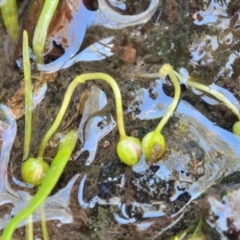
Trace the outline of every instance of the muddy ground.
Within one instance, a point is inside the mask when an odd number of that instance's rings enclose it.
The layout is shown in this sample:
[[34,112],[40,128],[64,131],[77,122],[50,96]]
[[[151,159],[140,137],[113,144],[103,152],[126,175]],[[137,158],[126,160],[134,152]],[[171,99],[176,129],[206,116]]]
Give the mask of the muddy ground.
[[[210,64],[204,65],[190,64],[191,54],[189,47],[193,42],[198,40],[204,35],[216,31],[208,26],[197,26],[193,24],[193,14],[203,8],[204,4],[202,0],[196,0],[182,1],[172,0],[170,1],[162,1],[156,13],[148,23],[138,27],[130,27],[123,30],[113,31],[116,36],[115,40],[118,46],[130,46],[136,50],[136,57],[133,62],[127,63],[118,56],[114,56],[99,62],[78,63],[68,69],[59,71],[55,81],[49,84],[46,96],[40,105],[34,110],[33,131],[31,151],[32,156],[37,154],[39,144],[44,134],[53,121],[57,113],[68,85],[74,77],[82,73],[99,71],[107,73],[116,79],[122,92],[124,109],[126,111],[132,99],[131,93],[142,87],[148,88],[154,80],[142,79],[133,79],[128,75],[136,71],[152,73],[157,71],[160,65],[167,63],[173,64],[174,68],[185,67],[200,83],[211,84],[214,78],[225,64],[228,55],[235,49],[239,49],[240,43],[224,51],[219,50],[218,56]],[[138,196],[133,192],[131,181],[135,176],[131,169],[120,162],[116,153],[116,147],[119,135],[115,127],[111,132],[102,139],[99,143],[94,163],[90,166],[84,166],[88,153],[83,154],[75,161],[69,162],[54,192],[64,187],[75,173],[80,175],[72,190],[70,205],[74,218],[74,223],[60,225],[58,221],[48,221],[47,226],[51,240],[103,239],[110,240],[116,239],[121,240],[130,239],[150,239],[162,229],[161,221],[168,221],[159,219],[159,225],[155,225],[153,229],[141,232],[137,230],[133,224],[120,225],[114,220],[112,212],[117,209],[111,206],[97,206],[92,209],[83,209],[78,205],[77,195],[79,184],[84,173],[88,175],[84,193],[84,197],[87,201],[97,194],[103,198],[108,199],[119,194],[126,203],[136,200]],[[20,87],[22,79],[22,72],[14,66],[7,55],[10,50],[6,48],[6,32],[1,21],[0,26],[1,35],[0,40],[0,64],[1,68],[0,77],[0,101],[5,104]],[[209,194],[216,194],[217,189],[223,185],[239,183],[239,174],[235,173],[215,185],[188,207],[182,220],[157,239],[168,239],[190,226],[196,227],[200,217],[205,218],[207,211],[207,203],[206,199]],[[182,85],[182,98],[188,102],[214,123],[224,129],[231,131],[232,126],[237,120],[236,116],[223,105],[210,106]],[[92,81],[82,86],[77,88],[70,107],[58,132],[64,132],[68,129],[77,128],[83,112],[79,108],[79,98],[88,90],[91,85],[96,85],[106,93],[108,101],[107,108],[103,110],[110,113],[116,119],[113,94],[109,86],[99,81]],[[24,117],[17,120],[18,131],[11,154],[10,161],[13,165],[13,172],[16,178],[21,179],[19,168],[21,164],[24,132]],[[126,133],[141,138],[148,132],[154,129],[159,120],[141,121],[132,119],[132,115],[126,112],[124,117],[126,124]],[[221,76],[216,83],[232,92],[236,98],[240,101],[240,73],[238,69],[239,59],[233,65],[234,73],[230,76]],[[117,176],[125,172],[127,183],[121,193],[111,184],[104,185],[103,181],[111,177]],[[239,1],[230,1],[228,13],[231,18],[240,8]],[[95,29],[89,29],[85,39],[101,36],[103,30],[99,27]],[[214,235],[205,223],[202,230],[207,239],[214,239]],[[34,233],[35,239],[42,239],[40,224],[36,223],[34,227]],[[25,239],[25,229],[22,227],[15,232],[15,239]],[[48,147],[46,155],[49,162],[56,152],[56,148]],[[173,133],[174,117],[165,128],[164,133]],[[167,96],[173,96],[173,87],[165,85],[164,89]],[[11,208],[11,204],[1,206],[1,216]],[[9,170],[9,180],[13,189],[23,189],[12,182]],[[139,35],[133,39],[129,37],[132,31],[138,31]],[[174,207],[178,208],[181,202],[189,197],[184,195]],[[80,148],[80,141],[77,147]],[[109,146],[104,145],[108,142]]]

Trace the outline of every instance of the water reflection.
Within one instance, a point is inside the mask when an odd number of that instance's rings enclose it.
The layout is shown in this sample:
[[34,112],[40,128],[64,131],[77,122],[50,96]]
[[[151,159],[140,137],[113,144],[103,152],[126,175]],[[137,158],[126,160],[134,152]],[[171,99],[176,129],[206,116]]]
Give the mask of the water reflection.
[[99,5],[99,9],[95,11],[91,11],[86,8],[82,0],[79,0],[71,12],[72,16],[67,20],[69,21],[64,21],[61,30],[57,29],[56,34],[52,34],[50,41],[53,41],[58,44],[62,44],[65,51],[63,55],[56,60],[51,63],[44,65],[39,64],[37,68],[41,71],[50,72],[54,72],[59,70],[65,65],[70,66],[76,62],[71,61],[71,64],[68,61],[75,56],[79,49],[83,41],[87,29],[92,26],[100,26],[112,29],[121,29],[130,26],[141,24],[147,22],[151,17],[154,13],[158,5],[159,0],[151,0],[150,4],[147,10],[140,14],[134,15],[122,15],[122,13],[115,10],[116,7],[112,6],[111,3],[106,0],[98,0]]
[[[197,198],[220,179],[240,169],[239,156],[240,158],[240,138],[233,134],[215,125],[198,111],[185,101],[180,101],[173,122],[167,132],[166,137],[168,148],[167,153],[156,163],[150,166],[145,163],[142,155],[141,161],[138,166],[133,167],[134,174],[129,178],[126,173],[120,175],[115,175],[114,178],[109,178],[102,181],[99,185],[104,185],[103,192],[107,188],[111,197],[104,197],[104,194],[94,195],[88,203],[84,201],[84,184],[86,180],[86,175],[80,182],[78,199],[80,205],[89,208],[93,208],[96,204],[101,205],[108,205],[115,206],[113,215],[116,222],[126,225],[131,225],[131,228],[143,231],[151,227],[158,229],[162,229],[154,236],[159,236],[172,227],[183,218],[183,215],[192,201]],[[165,79],[162,78],[151,85],[152,93],[156,96],[155,100],[150,97],[149,90],[144,88],[137,91],[128,111],[133,113],[133,117],[143,120],[163,117],[172,99],[164,94],[162,87]],[[120,184],[120,179],[123,179],[123,184]],[[158,227],[161,221],[161,228]]]
[[211,0],[209,6],[204,10],[199,11],[193,15],[194,20],[194,24],[200,26],[207,26],[208,30],[206,34],[201,35],[201,38],[190,46],[190,50],[192,55],[191,61],[197,64],[205,66],[214,63],[221,53],[229,54],[229,56],[225,66],[223,66],[213,80],[216,81],[219,77],[224,76],[230,77],[233,73],[232,69],[232,65],[237,58],[239,58],[239,52],[232,50],[235,45],[239,43],[240,31],[239,27],[240,23],[240,16],[239,12],[234,13],[231,17],[227,12],[230,0],[222,1],[217,1]]

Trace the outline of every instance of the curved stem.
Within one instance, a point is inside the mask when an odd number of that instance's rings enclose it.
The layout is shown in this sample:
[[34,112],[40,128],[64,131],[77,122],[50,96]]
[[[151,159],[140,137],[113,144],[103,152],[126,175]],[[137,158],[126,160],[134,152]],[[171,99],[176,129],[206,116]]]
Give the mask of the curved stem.
[[45,2],[39,18],[34,32],[33,41],[33,50],[34,54],[36,57],[36,62],[39,63],[43,63],[43,58],[44,48],[48,30],[50,24],[55,11],[58,5],[59,1],[60,0],[46,0]]
[[116,110],[118,127],[120,136],[121,140],[122,139],[126,138],[126,134],[125,132],[123,116],[122,103],[122,99],[120,91],[118,86],[114,79],[108,75],[103,73],[89,73],[87,74],[83,74],[79,76],[78,76],[72,81],[67,90],[64,97],[62,105],[53,124],[45,135],[41,142],[38,154],[38,158],[43,158],[43,156],[46,146],[48,142],[59,126],[65,114],[70,102],[72,96],[74,91],[79,84],[84,83],[89,80],[98,79],[104,80],[105,81],[109,83],[114,93],[115,97]]
[[217,99],[225,104],[228,108],[232,110],[232,112],[236,114],[239,120],[240,120],[240,115],[239,111],[232,102],[227,99],[223,94],[215,90],[210,88],[210,87],[203,85],[199,83],[193,82],[189,80],[187,81],[187,85],[195,88],[214,96]]
[[[240,120],[240,113],[236,106],[230,101],[220,92],[215,90],[208,86],[206,86],[202,84],[196,82],[190,81],[192,80],[187,80],[186,84],[189,86],[193,87],[201,91],[209,94],[213,96],[218,100],[226,105],[232,112],[236,114],[239,120]],[[174,71],[178,78],[180,79],[183,77],[180,74]]]
[[168,64],[166,64],[159,70],[159,74],[161,75],[164,74],[168,74],[172,83],[173,83],[175,90],[174,97],[172,101],[167,110],[167,111],[154,131],[156,131],[161,132],[163,128],[168,121],[169,119],[172,115],[178,104],[180,98],[181,90],[180,85],[175,73],[172,68],[173,67]]
[[63,139],[59,146],[57,154],[54,159],[42,183],[37,192],[34,196],[28,203],[26,207],[22,209],[19,213],[12,218],[4,230],[1,240],[11,240],[12,235],[18,224],[34,212],[44,201],[47,198],[58,181],[75,147],[77,140],[78,136],[76,131],[70,131]]
[[24,141],[23,160],[26,160],[29,154],[30,148],[31,139],[32,127],[32,89],[31,74],[31,70],[29,54],[28,43],[28,35],[26,31],[24,29],[23,34],[23,59],[24,79],[24,85],[25,105],[25,124]]
[[[92,78],[96,79],[100,79],[106,81],[111,87],[114,93],[115,99],[116,111],[117,119],[117,123],[120,136],[121,139],[125,139],[126,137],[125,129],[124,125],[123,112],[122,103],[122,99],[119,87],[115,80],[110,76],[108,74],[102,73],[94,73],[90,74]],[[86,76],[86,80],[89,80],[91,79],[87,79],[87,76]],[[86,75],[88,75],[86,74],[84,74],[81,76]]]

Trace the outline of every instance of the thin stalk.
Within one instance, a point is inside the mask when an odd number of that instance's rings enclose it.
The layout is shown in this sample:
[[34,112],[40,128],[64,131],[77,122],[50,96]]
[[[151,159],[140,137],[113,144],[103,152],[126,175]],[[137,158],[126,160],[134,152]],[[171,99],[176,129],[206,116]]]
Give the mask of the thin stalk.
[[194,232],[190,238],[191,239],[195,239],[196,237],[196,240],[199,236],[199,233],[203,225],[203,221],[204,220],[200,219],[198,224]]
[[[25,123],[24,142],[23,157],[23,161],[27,159],[29,155],[30,148],[31,142],[32,122],[32,90],[31,71],[31,67],[30,62],[29,51],[28,36],[27,31],[23,30],[23,60],[24,80],[24,85],[25,105]],[[29,240],[33,240],[33,230],[32,215],[31,215],[27,218],[26,231],[26,239]]]
[[1,8],[2,17],[4,22],[4,24],[11,39],[15,42],[17,39],[19,31],[19,26],[18,15],[17,4],[16,0],[6,0],[6,2]]
[[230,101],[221,93],[209,87],[199,83],[193,82],[189,80],[187,81],[187,85],[195,88],[202,91],[214,96],[217,99],[226,105],[232,112],[236,114],[239,120],[240,120],[240,115],[239,111],[234,104]]
[[159,70],[160,75],[161,74],[168,74],[172,83],[173,83],[175,91],[173,100],[172,101],[167,110],[167,111],[156,128],[155,131],[161,132],[164,126],[165,126],[169,119],[171,117],[177,106],[180,98],[181,90],[180,85],[175,73],[170,65],[166,64]]
[[[215,90],[208,86],[206,86],[202,84],[196,82],[190,81],[192,80],[187,80],[186,84],[189,86],[193,87],[199,90],[209,94],[213,96],[218,100],[226,105],[232,112],[236,114],[239,120],[240,120],[240,113],[236,106],[223,95],[222,93]],[[174,71],[175,73],[178,77],[180,79],[182,78],[180,74]]]
[[26,231],[26,239],[29,240],[33,240],[33,225],[32,218],[32,214],[30,214],[27,219],[27,223],[25,227]]
[[43,58],[45,43],[47,35],[48,29],[54,14],[59,2],[59,0],[46,0],[45,2],[39,18],[36,26],[33,38],[33,50],[34,54],[36,57],[36,62],[39,63],[43,63]]
[[46,224],[46,216],[44,206],[44,205],[43,203],[40,207],[41,217],[41,223],[43,236],[43,240],[49,240],[49,236]]
[[120,91],[118,86],[114,79],[108,75],[103,73],[87,73],[76,77],[71,83],[68,88],[65,94],[62,104],[55,120],[50,128],[43,138],[39,148],[38,157],[42,159],[48,142],[52,136],[58,128],[65,114],[70,102],[72,96],[74,91],[79,84],[84,83],[89,80],[98,79],[103,80],[109,83],[114,93],[115,97],[116,110],[118,127],[120,136],[120,139],[125,139],[126,135],[124,125],[124,123],[122,105],[122,99]]
[[52,190],[55,186],[59,179],[75,147],[77,141],[78,135],[76,131],[71,131],[67,134],[66,134],[59,146],[58,151],[47,173],[47,174],[37,192],[33,197],[28,203],[26,207],[22,209],[19,213],[12,218],[4,230],[2,236],[2,240],[11,240],[14,231],[20,222],[27,218],[30,215],[41,205],[50,194]]
[[23,160],[25,160],[28,158],[30,149],[31,142],[32,122],[32,89],[31,74],[31,70],[29,54],[28,35],[26,31],[24,29],[23,34],[23,59],[24,79],[24,84],[25,104],[25,130],[24,135],[25,133],[24,140]]
[[146,78],[155,79],[159,78],[159,73],[150,73],[139,72],[135,73],[129,73],[128,75],[129,77],[133,77]]

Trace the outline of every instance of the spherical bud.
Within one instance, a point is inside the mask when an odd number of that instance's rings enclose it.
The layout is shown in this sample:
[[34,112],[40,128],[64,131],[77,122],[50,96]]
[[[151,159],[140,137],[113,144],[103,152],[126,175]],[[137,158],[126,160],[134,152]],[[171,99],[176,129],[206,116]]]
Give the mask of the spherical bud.
[[169,64],[165,64],[160,68],[159,73],[159,74],[163,76],[169,73],[169,71],[173,71],[173,67]]
[[237,121],[233,126],[233,133],[237,135],[238,136],[240,136],[240,121]]
[[142,152],[141,147],[141,143],[139,139],[134,137],[130,137],[128,136],[122,140],[120,140],[117,147],[117,151],[118,155],[122,162],[123,162],[127,165],[132,166],[136,164],[137,164],[140,159]]
[[22,164],[21,171],[23,180],[27,183],[29,183],[35,186],[40,186],[49,168],[49,165],[44,160],[35,158],[29,158]]
[[142,140],[142,149],[145,156],[145,158],[147,161],[154,162],[158,160],[164,153],[166,149],[165,139],[163,135],[161,133],[154,131],[152,131],[145,135],[143,139]]

